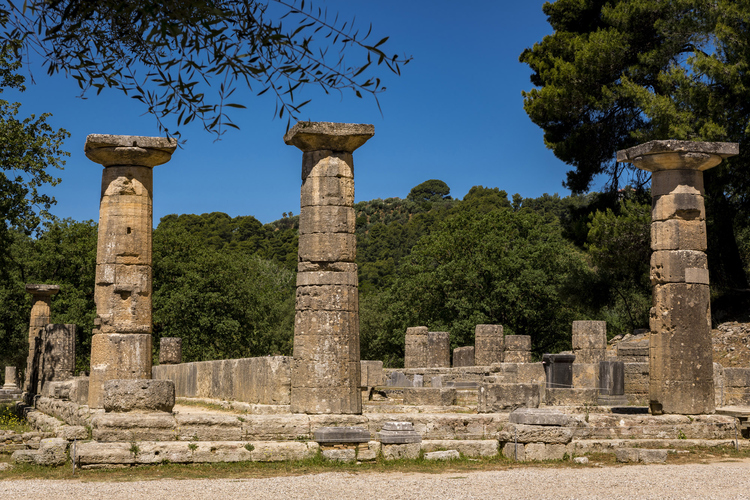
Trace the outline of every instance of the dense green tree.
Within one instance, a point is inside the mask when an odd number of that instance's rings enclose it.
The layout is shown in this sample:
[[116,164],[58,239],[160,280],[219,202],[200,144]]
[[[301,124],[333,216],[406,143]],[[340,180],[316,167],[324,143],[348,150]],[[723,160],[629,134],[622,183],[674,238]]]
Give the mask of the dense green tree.
[[418,203],[442,201],[450,199],[450,188],[443,180],[432,179],[424,182],[414,187],[407,196],[407,200],[413,201]]
[[322,88],[325,92],[349,90],[360,98],[364,94],[377,95],[386,88],[371,71],[373,66],[382,65],[400,75],[400,65],[409,61],[407,57],[388,56],[383,52],[387,38],[368,43],[372,28],[362,35],[351,22],[334,18],[308,0],[182,0],[177,2],[102,0],[30,0],[22,3],[8,2],[0,5],[0,40],[23,40],[22,51],[42,54],[47,73],[63,73],[76,79],[83,92],[92,89],[115,88],[142,102],[164,131],[177,135],[177,130],[169,130],[164,117],[177,116],[177,127],[198,119],[208,131],[221,135],[225,126],[235,126],[227,114],[230,108],[245,108],[231,97],[234,91],[244,87],[261,94],[268,92],[277,98],[277,116],[295,116],[306,102],[295,101],[295,94],[308,85]]
[[294,273],[274,263],[242,251],[227,249],[217,250],[211,243],[179,227],[157,229],[154,235],[154,290],[153,294],[155,339],[165,336],[181,337],[183,341],[183,356],[186,361],[239,358],[275,354],[291,354],[294,313]]
[[[450,332],[452,347],[473,344],[474,325],[482,323],[503,324],[508,333],[531,335],[535,353],[554,352],[569,345],[570,321],[579,319],[578,288],[588,271],[579,252],[562,238],[560,225],[553,216],[545,216],[526,210],[497,209],[488,213],[460,211],[449,217],[421,239],[399,269],[398,277],[384,298],[373,298],[375,310],[387,310],[384,318],[378,319],[363,313],[363,338],[371,351],[403,354],[403,338],[406,327],[422,324],[433,330],[444,329]],[[376,333],[369,328],[379,328]]]
[[[750,57],[750,5],[746,0],[558,0],[543,7],[555,32],[522,53],[520,59],[534,70],[530,80],[537,88],[524,93],[526,111],[534,122],[545,130],[545,142],[559,158],[575,168],[568,173],[566,185],[575,192],[586,191],[596,174],[608,174],[613,192],[622,184],[630,166],[615,163],[615,151],[653,139],[675,139],[740,142],[741,155],[706,173],[707,208],[712,280],[727,286],[744,288],[748,287],[734,236],[734,224],[739,210],[750,210],[746,201],[750,193],[748,126],[750,122],[750,74],[747,63]],[[631,182],[641,185],[649,179],[642,172],[630,170]]]
[[648,318],[651,305],[650,262],[650,233],[651,215],[650,204],[641,203],[631,200],[624,200],[620,204],[616,213],[610,209],[593,213],[589,228],[587,248],[598,275],[602,281],[597,299],[599,309],[608,323],[608,332],[612,335],[631,332],[636,328],[648,328],[649,323]]

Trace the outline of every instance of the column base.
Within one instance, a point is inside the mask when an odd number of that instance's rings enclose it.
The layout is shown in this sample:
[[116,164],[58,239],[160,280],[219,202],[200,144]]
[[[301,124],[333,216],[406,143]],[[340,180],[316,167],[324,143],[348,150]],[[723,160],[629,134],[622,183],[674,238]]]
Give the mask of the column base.
[[126,379],[150,379],[152,363],[152,334],[129,334],[107,333],[92,336],[90,381],[88,405],[92,408],[103,408],[104,402],[104,383],[109,380]]

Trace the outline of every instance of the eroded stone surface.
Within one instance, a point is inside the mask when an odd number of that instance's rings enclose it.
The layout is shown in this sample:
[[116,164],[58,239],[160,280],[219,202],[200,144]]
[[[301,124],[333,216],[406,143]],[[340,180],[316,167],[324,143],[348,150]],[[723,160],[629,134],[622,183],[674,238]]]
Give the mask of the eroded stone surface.
[[475,364],[479,366],[488,366],[494,363],[502,363],[504,350],[505,350],[503,325],[476,325],[475,330]]
[[104,382],[104,388],[103,405],[106,412],[148,411],[171,412],[175,401],[175,392],[174,383],[169,380],[141,379],[129,380],[119,380],[115,379]]

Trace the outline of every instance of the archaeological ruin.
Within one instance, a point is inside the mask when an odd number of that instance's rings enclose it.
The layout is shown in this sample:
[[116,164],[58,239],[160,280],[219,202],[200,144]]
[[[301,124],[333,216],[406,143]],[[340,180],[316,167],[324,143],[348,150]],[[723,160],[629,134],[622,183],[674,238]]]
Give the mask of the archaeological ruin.
[[[606,322],[582,320],[570,324],[571,351],[545,354],[540,361],[533,358],[534,335],[511,335],[502,325],[477,324],[473,345],[452,345],[450,332],[433,332],[425,325],[413,325],[404,332],[404,368],[386,368],[380,360],[360,360],[354,197],[353,152],[375,135],[373,125],[301,122],[290,129],[283,140],[303,151],[299,245],[293,355],[192,362],[183,362],[181,338],[161,338],[157,366],[152,367],[151,278],[152,168],[169,161],[176,145],[171,141],[149,137],[89,135],[86,156],[103,166],[96,286],[97,329],[93,332],[90,375],[75,375],[75,329],[50,323],[50,296],[59,290],[52,285],[27,285],[33,303],[23,401],[18,407],[37,431],[20,437],[8,436],[0,451],[13,452],[13,461],[52,465],[70,461],[83,468],[120,467],[139,464],[298,460],[320,455],[330,460],[366,462],[381,459],[504,456],[511,460],[559,460],[593,452],[614,454],[623,461],[662,461],[672,452],[696,446],[750,448],[750,368],[728,368],[712,362],[702,172],[739,151],[736,144],[657,141],[619,152],[617,158],[653,173],[653,204],[651,276],[654,288],[651,330],[608,341]],[[15,367],[8,367],[1,395],[17,393]]]

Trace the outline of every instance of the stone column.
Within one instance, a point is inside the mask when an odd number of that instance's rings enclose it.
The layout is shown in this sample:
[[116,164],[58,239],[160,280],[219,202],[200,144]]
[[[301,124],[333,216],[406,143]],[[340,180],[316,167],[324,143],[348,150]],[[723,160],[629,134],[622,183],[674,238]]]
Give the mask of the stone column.
[[428,366],[428,354],[429,350],[428,339],[428,328],[425,326],[420,326],[416,327],[408,327],[405,334],[405,351],[404,368],[423,368]]
[[15,390],[18,388],[16,382],[17,377],[16,366],[5,366],[5,381],[2,389],[9,390]]
[[504,358],[505,363],[531,363],[531,337],[527,335],[510,335],[504,337],[504,343],[505,347]]
[[97,315],[92,339],[89,406],[99,408],[103,406],[103,386],[106,381],[114,379],[151,379],[152,349],[152,306],[151,302],[152,282],[151,258],[153,221],[152,208],[152,167],[169,162],[177,141],[154,137],[103,135],[94,134],[87,137],[85,151],[87,158],[103,166],[97,253],[95,296]]
[[653,287],[653,304],[650,321],[651,332],[649,356],[650,367],[649,396],[651,413],[694,414],[712,413],[714,409],[712,347],[710,331],[710,308],[709,279],[705,252],[707,244],[703,192],[703,171],[718,165],[723,159],[738,154],[739,146],[735,143],[713,143],[665,140],[653,141],[617,153],[617,161],[631,163],[638,168],[652,172],[651,279]]
[[356,253],[353,164],[352,153],[374,135],[374,127],[370,125],[317,122],[299,122],[283,136],[285,143],[303,150],[296,312],[292,373],[291,408],[294,413],[326,414],[361,414],[358,299]]
[[428,332],[427,337],[427,346],[428,350],[427,355],[427,362],[426,367],[433,368],[450,368],[450,347],[449,332]]
[[503,362],[504,354],[504,331],[502,325],[491,325],[481,324],[475,326],[475,362],[477,366],[488,366],[494,363],[499,363]]
[[43,333],[46,327],[50,323],[51,311],[51,297],[59,292],[59,286],[46,284],[26,284],[25,289],[32,297],[32,307],[30,316],[29,333],[29,351],[23,389],[28,393],[35,393],[39,376],[39,359],[41,344]]
[[161,365],[179,364],[182,363],[182,339],[174,337],[162,337],[160,340],[159,363]]
[[605,357],[607,341],[606,326],[606,321],[574,321],[572,324],[572,343],[573,353],[576,356],[575,363],[597,363],[604,361]]

